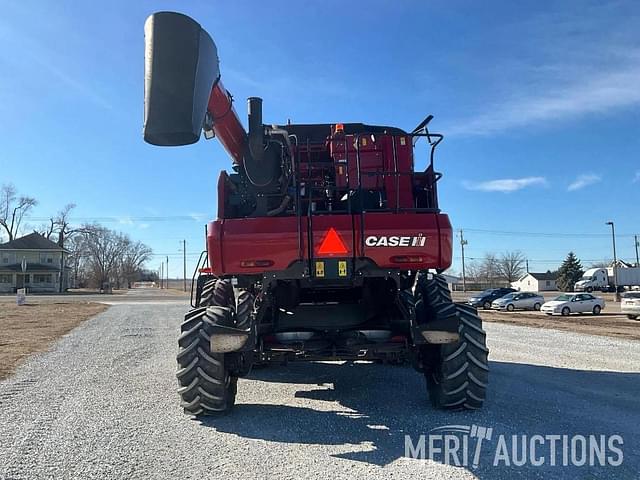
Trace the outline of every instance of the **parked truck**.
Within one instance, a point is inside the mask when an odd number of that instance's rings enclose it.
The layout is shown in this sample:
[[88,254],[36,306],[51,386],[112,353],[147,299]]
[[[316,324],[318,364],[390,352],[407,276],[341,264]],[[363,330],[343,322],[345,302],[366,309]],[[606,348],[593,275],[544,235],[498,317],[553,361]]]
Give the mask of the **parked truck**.
[[588,269],[580,280],[574,284],[574,291],[582,291],[591,292],[595,290],[606,292],[614,292],[616,283],[620,291],[627,287],[640,286],[640,267],[610,267],[608,268],[596,268]]

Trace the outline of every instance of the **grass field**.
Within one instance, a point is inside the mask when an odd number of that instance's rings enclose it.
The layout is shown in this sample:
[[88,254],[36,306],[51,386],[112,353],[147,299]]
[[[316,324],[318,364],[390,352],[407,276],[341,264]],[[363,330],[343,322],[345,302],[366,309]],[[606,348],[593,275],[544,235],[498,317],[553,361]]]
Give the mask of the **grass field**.
[[95,303],[58,303],[28,304],[21,306],[13,304],[3,304],[0,309],[0,380],[10,375],[23,359],[33,353],[45,351],[56,339],[70,331],[85,320],[107,309],[107,305]]

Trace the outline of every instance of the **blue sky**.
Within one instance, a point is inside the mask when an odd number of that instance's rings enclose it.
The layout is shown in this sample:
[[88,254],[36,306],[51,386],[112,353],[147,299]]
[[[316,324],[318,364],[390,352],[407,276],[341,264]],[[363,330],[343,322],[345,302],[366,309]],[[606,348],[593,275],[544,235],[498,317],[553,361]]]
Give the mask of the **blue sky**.
[[[441,207],[449,213],[455,228],[464,228],[469,258],[480,258],[487,252],[524,251],[533,271],[554,268],[570,249],[588,263],[612,257],[607,219],[616,221],[619,257],[634,260],[633,233],[640,233],[640,9],[638,2],[454,2],[322,1],[287,6],[270,2],[38,2],[3,2],[0,24],[0,183],[13,182],[22,193],[36,196],[40,203],[29,223],[34,226],[68,202],[77,202],[77,221],[96,219],[151,245],[158,255],[170,254],[170,276],[181,275],[180,241],[186,238],[190,271],[203,245],[203,223],[215,215],[217,171],[230,166],[229,160],[215,140],[181,148],[156,148],[142,142],[143,22],[152,11],[177,10],[196,18],[217,42],[224,85],[235,95],[239,116],[246,118],[245,97],[264,97],[264,118],[267,123],[360,121],[412,128],[428,113],[436,115],[431,128],[446,134],[435,161],[444,175],[439,186]],[[459,251],[456,247],[454,270],[459,270]],[[160,255],[149,266],[159,267]]]

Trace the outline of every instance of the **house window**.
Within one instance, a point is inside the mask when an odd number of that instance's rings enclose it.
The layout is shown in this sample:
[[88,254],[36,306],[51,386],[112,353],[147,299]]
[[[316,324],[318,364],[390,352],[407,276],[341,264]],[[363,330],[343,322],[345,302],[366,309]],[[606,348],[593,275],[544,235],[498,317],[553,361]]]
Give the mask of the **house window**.
[[50,254],[45,253],[41,253],[40,256],[40,263],[43,264],[53,264],[53,256]]
[[5,283],[12,284],[13,282],[13,275],[9,274],[0,274],[0,283]]
[[30,280],[30,274],[24,274],[24,282],[25,284],[29,284],[31,283]]
[[548,279],[546,282],[546,286],[548,287],[551,286],[551,283]]
[[50,274],[34,274],[34,283],[51,283],[52,281],[52,275]]

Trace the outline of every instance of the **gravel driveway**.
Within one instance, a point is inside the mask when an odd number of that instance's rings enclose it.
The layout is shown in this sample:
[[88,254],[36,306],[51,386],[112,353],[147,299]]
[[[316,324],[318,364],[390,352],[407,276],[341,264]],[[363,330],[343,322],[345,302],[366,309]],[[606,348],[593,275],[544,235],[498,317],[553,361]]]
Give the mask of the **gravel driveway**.
[[[31,358],[14,376],[0,384],[0,479],[247,478],[511,478],[518,476],[554,478],[638,478],[640,467],[640,346],[638,342],[487,323],[492,361],[491,386],[487,406],[482,412],[435,412],[428,404],[422,377],[408,367],[367,364],[314,363],[265,368],[238,382],[237,408],[230,416],[202,422],[182,415],[176,391],[174,355],[178,326],[185,307],[173,303],[136,303],[115,305],[61,339],[50,352]],[[492,466],[497,435],[543,434],[622,435],[624,460],[619,467],[533,466]],[[410,435],[412,443],[432,429],[449,424],[491,427],[494,435],[482,450],[478,467],[445,465],[440,461],[405,459],[405,435]]]

